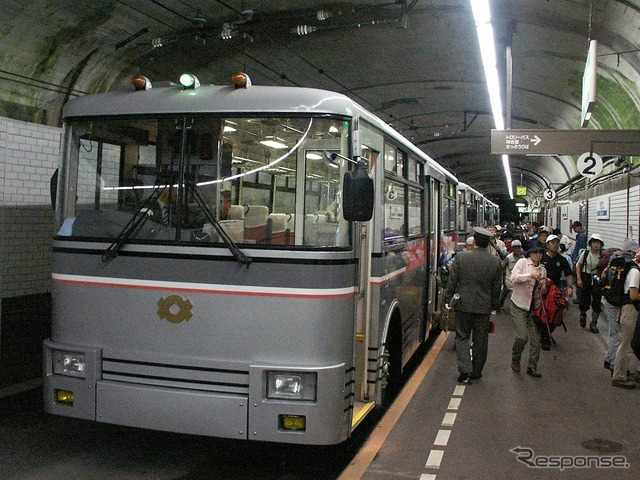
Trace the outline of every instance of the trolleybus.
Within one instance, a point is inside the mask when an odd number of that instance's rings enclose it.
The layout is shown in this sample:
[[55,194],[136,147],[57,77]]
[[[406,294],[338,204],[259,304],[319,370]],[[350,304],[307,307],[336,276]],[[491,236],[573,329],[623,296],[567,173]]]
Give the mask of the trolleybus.
[[44,376],[45,410],[54,414],[128,426],[219,437],[304,444],[335,444],[344,441],[367,412],[387,399],[409,358],[431,333],[431,315],[438,305],[436,275],[438,255],[456,246],[457,179],[385,123],[343,95],[315,89],[253,86],[246,75],[236,74],[234,86],[200,85],[195,77],[183,76],[181,83],[151,83],[145,77],[135,77],[130,88],[73,99],[65,105],[62,150],[57,189],[57,233],[53,242],[52,336],[44,342]]

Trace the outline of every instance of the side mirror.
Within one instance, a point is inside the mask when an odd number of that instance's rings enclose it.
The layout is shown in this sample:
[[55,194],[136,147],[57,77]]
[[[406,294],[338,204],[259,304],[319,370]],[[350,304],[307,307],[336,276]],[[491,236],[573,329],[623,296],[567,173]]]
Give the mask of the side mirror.
[[374,199],[374,184],[373,179],[367,169],[367,163],[363,160],[358,160],[354,170],[346,172],[343,179],[343,216],[346,220],[353,221],[370,221],[373,215]]

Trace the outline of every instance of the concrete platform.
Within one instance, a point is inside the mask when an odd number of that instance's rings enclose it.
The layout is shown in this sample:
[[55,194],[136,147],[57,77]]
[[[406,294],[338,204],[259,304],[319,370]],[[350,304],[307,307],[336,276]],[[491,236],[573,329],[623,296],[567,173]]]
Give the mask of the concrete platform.
[[558,345],[550,351],[542,351],[539,366],[542,378],[538,379],[525,375],[528,347],[523,356],[523,370],[517,374],[510,369],[511,347],[514,337],[514,330],[508,307],[497,315],[495,334],[490,335],[489,355],[482,378],[469,385],[458,384],[453,331],[448,336],[439,354],[385,442],[362,478],[368,480],[412,479],[421,480],[461,479],[590,478],[626,479],[640,477],[640,389],[626,390],[612,387],[610,373],[603,366],[607,328],[605,322],[600,322],[601,334],[593,334],[579,326],[577,305],[571,305],[566,315],[567,333],[561,328],[552,334]]
[[469,385],[458,384],[453,332],[438,340],[399,397],[407,398],[404,411],[394,404],[374,428],[370,438],[388,425],[388,435],[354,477],[349,467],[339,474],[345,464],[356,464],[362,452],[373,452],[367,443],[356,456],[348,445],[325,448],[249,443],[148,431],[44,415],[39,378],[0,388],[0,478],[20,480],[71,478],[84,479],[203,479],[207,478],[306,479],[346,479],[386,480],[395,479],[435,480],[448,479],[602,479],[637,478],[640,474],[640,390],[623,390],[612,387],[609,372],[602,367],[605,346],[606,324],[601,320],[599,336],[579,327],[577,306],[572,304],[566,318],[568,332],[555,331],[556,349],[541,354],[540,371],[544,377],[537,379],[510,370],[510,351],[514,333],[509,310],[498,314],[496,332],[490,336],[489,356],[482,378]]

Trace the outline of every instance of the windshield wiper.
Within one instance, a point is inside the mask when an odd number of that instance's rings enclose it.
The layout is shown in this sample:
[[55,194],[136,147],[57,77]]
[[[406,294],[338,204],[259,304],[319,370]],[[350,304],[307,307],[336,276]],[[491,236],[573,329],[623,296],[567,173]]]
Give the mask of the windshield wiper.
[[238,262],[247,266],[247,269],[252,262],[252,259],[242,252],[222,227],[218,221],[211,212],[195,185],[189,183],[187,186],[194,199],[227,247],[234,257]]
[[106,249],[102,256],[102,261],[107,262],[117,256],[122,246],[131,238],[133,234],[139,230],[147,219],[151,216],[149,206],[153,200],[159,196],[158,192],[165,190],[159,186],[157,187],[142,205],[116,238],[114,242]]
[[[124,244],[141,228],[144,223],[150,216],[148,207],[154,199],[158,197],[160,192],[169,187],[165,186],[162,188],[157,188],[148,198],[119,234],[115,240],[105,251],[102,256],[102,261],[107,262],[116,257]],[[221,226],[208,207],[196,187],[192,183],[187,183],[187,189],[192,195],[198,205],[236,260],[240,263],[248,266],[252,263],[252,259],[242,252]]]

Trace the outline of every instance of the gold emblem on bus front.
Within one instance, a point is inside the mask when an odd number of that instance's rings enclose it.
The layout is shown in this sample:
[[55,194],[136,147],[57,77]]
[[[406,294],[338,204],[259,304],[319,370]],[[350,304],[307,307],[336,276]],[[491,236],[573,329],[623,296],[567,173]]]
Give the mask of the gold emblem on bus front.
[[192,304],[189,299],[185,299],[177,295],[171,295],[165,298],[161,298],[158,302],[158,308],[157,313],[160,318],[165,319],[172,323],[176,324],[184,321],[188,321],[192,316]]

